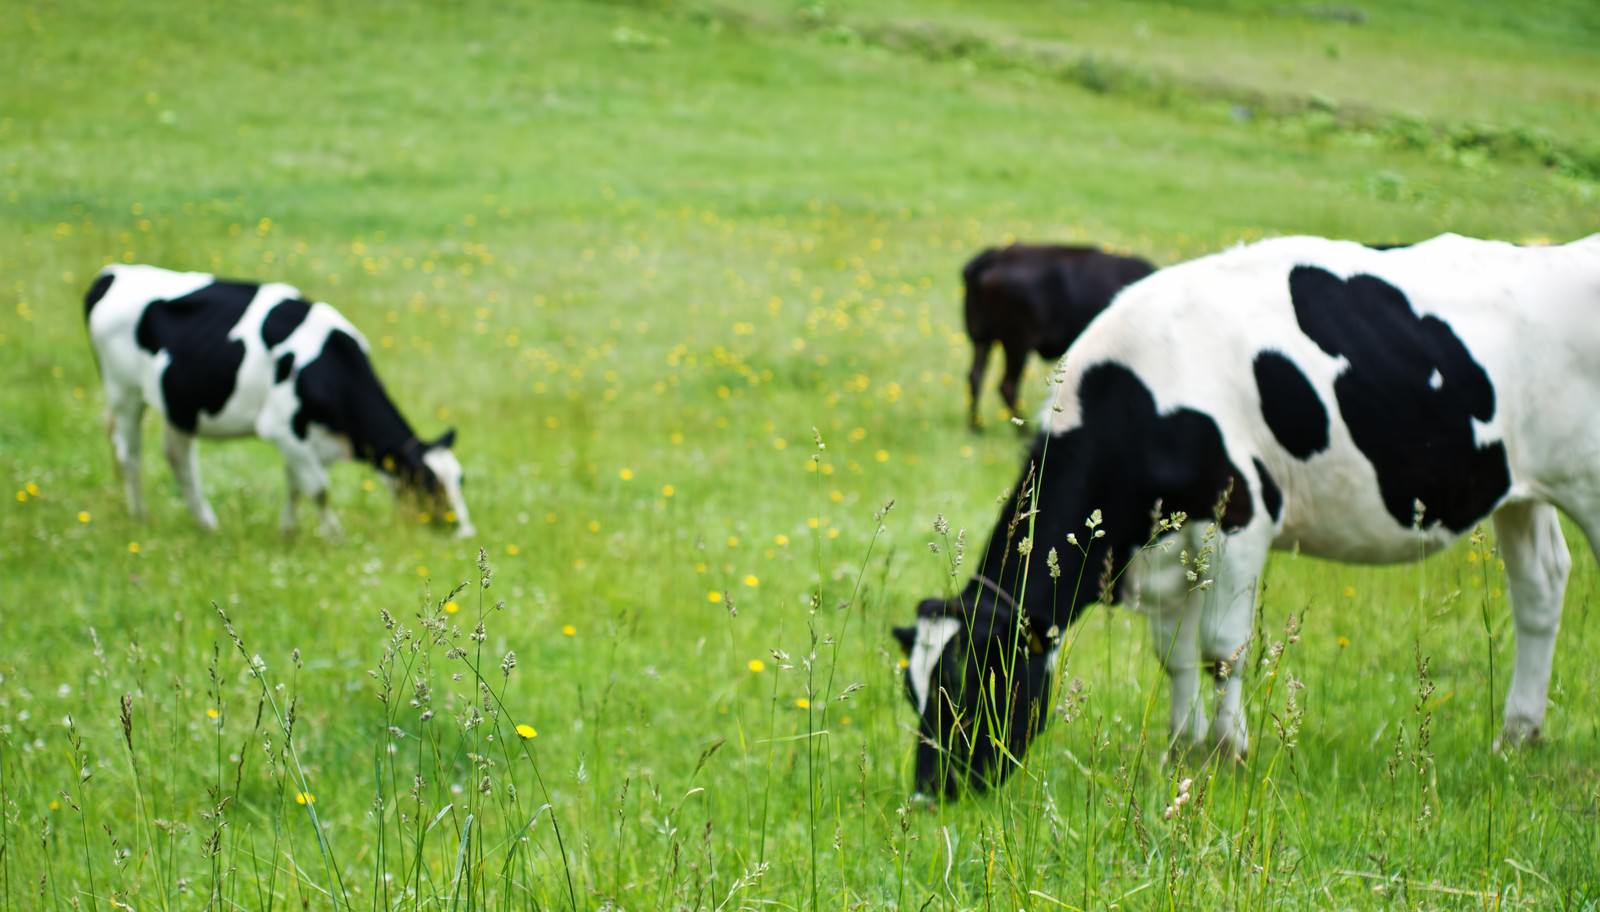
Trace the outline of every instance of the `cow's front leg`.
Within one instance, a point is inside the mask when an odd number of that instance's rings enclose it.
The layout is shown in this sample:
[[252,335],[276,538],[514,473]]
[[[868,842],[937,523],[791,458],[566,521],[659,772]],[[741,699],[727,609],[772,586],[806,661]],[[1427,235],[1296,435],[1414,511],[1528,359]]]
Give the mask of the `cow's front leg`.
[[216,515],[203,495],[195,436],[168,423],[165,428],[164,451],[188,508],[200,526],[207,531],[214,531],[219,527]]
[[342,531],[332,511],[328,495],[328,474],[326,466],[313,447],[291,435],[282,435],[274,439],[284,457],[288,476],[289,500],[285,512],[286,530],[294,527],[293,511],[298,494],[309,496],[319,508],[321,533],[329,537],[337,537]]
[[1515,503],[1501,507],[1493,516],[1499,549],[1505,563],[1511,598],[1511,609],[1516,630],[1515,666],[1504,710],[1504,724],[1496,747],[1515,747],[1538,738],[1545,712],[1555,644],[1562,614],[1564,589],[1572,563],[1555,507],[1540,503]]
[[1176,549],[1158,548],[1139,555],[1130,569],[1133,575],[1135,605],[1149,615],[1153,649],[1168,674],[1170,686],[1169,723],[1169,753],[1179,755],[1203,745],[1207,729],[1205,711],[1200,696],[1200,655],[1198,635],[1201,602],[1188,592],[1183,567],[1178,561]]
[[1207,731],[1206,713],[1200,695],[1200,654],[1197,637],[1199,611],[1188,607],[1191,600],[1183,600],[1183,607],[1176,611],[1151,615],[1151,628],[1153,644],[1162,660],[1170,682],[1169,750],[1173,755],[1183,754],[1204,745]]
[[115,463],[123,482],[129,513],[133,518],[142,518],[145,511],[142,488],[142,470],[141,466],[143,399],[126,396],[122,401],[113,400],[107,412],[107,429],[111,439]]
[[1201,653],[1212,669],[1216,692],[1215,712],[1210,728],[1209,739],[1218,757],[1241,761],[1247,754],[1249,742],[1245,713],[1242,703],[1244,667],[1251,634],[1256,588],[1266,557],[1272,531],[1267,522],[1260,521],[1233,534],[1215,536],[1217,553],[1210,562],[1216,573],[1210,581],[1200,580],[1196,594],[1203,596],[1205,603],[1200,626]]
[[1001,395],[1014,420],[1022,418],[1019,400],[1019,385],[1030,349],[1019,340],[1009,339],[1002,342],[1005,359],[1004,371],[1000,386]]

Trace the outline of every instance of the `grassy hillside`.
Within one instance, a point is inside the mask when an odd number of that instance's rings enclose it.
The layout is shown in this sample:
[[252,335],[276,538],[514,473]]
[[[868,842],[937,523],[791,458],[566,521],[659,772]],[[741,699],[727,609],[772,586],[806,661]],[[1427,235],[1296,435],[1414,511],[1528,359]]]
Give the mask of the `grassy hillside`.
[[[1013,237],[1086,240],[1172,262],[1262,235],[1305,232],[1393,242],[1449,231],[1522,240],[1568,240],[1597,230],[1595,17],[1586,5],[1370,7],[1361,26],[1234,6],[838,5],[261,3],[251,7],[71,1],[25,5],[0,21],[13,63],[0,87],[0,474],[8,485],[0,525],[0,908],[204,908],[213,897],[238,906],[696,908],[1592,907],[1600,896],[1600,736],[1596,568],[1579,539],[1544,748],[1503,757],[1490,752],[1513,640],[1491,545],[1465,545],[1416,567],[1356,569],[1279,555],[1269,569],[1260,643],[1286,642],[1279,677],[1252,677],[1254,753],[1238,770],[1161,765],[1165,687],[1141,618],[1097,609],[1077,631],[1072,719],[1057,718],[1019,779],[998,795],[937,809],[907,806],[912,725],[888,628],[944,583],[943,555],[929,554],[936,514],[981,543],[1021,458],[1015,434],[966,432],[957,272],[977,248]],[[262,443],[203,444],[203,472],[223,530],[200,534],[173,493],[153,419],[146,431],[147,521],[127,518],[101,426],[102,395],[80,321],[89,277],[113,259],[289,281],[347,313],[371,339],[379,372],[424,437],[457,425],[479,542],[453,541],[350,464],[334,476],[344,538],[280,537],[281,461]],[[1163,821],[1180,779],[1194,776],[1204,799]],[[1459,142],[1468,121],[1495,141]]]

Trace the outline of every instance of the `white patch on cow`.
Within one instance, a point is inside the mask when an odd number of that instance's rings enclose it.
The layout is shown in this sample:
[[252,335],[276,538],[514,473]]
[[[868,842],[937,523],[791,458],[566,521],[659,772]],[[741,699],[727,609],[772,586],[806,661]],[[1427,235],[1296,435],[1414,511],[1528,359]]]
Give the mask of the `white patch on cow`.
[[296,287],[280,283],[268,283],[260,286],[238,321],[229,331],[228,338],[243,343],[244,353],[236,374],[235,388],[224,406],[214,415],[202,411],[197,418],[198,436],[217,438],[247,436],[257,433],[256,425],[273,385],[273,360],[261,336],[262,325],[273,308],[286,299],[301,297]]
[[[321,509],[324,531],[338,531],[327,495],[329,465],[353,456],[350,438],[313,422],[296,434],[293,420],[302,408],[294,377],[322,354],[332,333],[343,332],[353,338],[364,352],[370,350],[365,337],[329,304],[315,302],[287,338],[268,350],[261,334],[264,319],[284,299],[303,297],[295,287],[280,283],[262,284],[226,336],[244,347],[230,396],[217,413],[199,412],[195,437],[232,437],[254,435],[276,444],[285,459],[288,495],[281,522],[285,531],[294,527],[295,504],[302,495],[314,498]],[[139,323],[152,302],[184,297],[217,281],[208,273],[180,273],[149,266],[113,264],[102,272],[113,280],[89,313],[88,326],[104,384],[115,457],[122,471],[130,512],[137,517],[144,511],[140,475],[140,417],[147,405],[164,413],[163,377],[173,358],[165,346],[152,354],[138,344]],[[204,499],[190,435],[170,436],[166,451],[186,498],[202,527],[215,528],[215,517]],[[473,534],[461,493],[461,468],[454,455],[445,449],[424,457],[440,481],[458,520],[458,535]],[[292,373],[281,382],[276,376],[277,362],[292,356]]]
[[936,665],[950,641],[960,631],[961,623],[956,617],[918,618],[914,644],[908,661],[908,672],[919,715],[924,712],[931,687],[931,678]]
[[434,448],[426,451],[422,457],[423,462],[435,475],[456,518],[457,526],[457,537],[466,538],[475,534],[462,493],[461,484],[463,470],[453,451],[447,448]]
[[[1258,458],[1284,494],[1282,519],[1274,525],[1259,510],[1248,525],[1223,536],[1212,563],[1213,586],[1180,607],[1198,615],[1197,624],[1151,631],[1175,679],[1174,729],[1184,720],[1189,683],[1200,658],[1238,663],[1250,641],[1256,587],[1270,546],[1327,559],[1368,563],[1409,562],[1460,537],[1442,522],[1420,530],[1389,512],[1375,467],[1347,427],[1335,382],[1351,368],[1348,357],[1328,354],[1303,330],[1284,278],[1297,266],[1313,266],[1341,279],[1369,275],[1399,290],[1417,318],[1436,318],[1447,325],[1492,385],[1494,409],[1489,420],[1471,419],[1476,447],[1504,444],[1509,484],[1499,503],[1480,505],[1495,514],[1517,626],[1516,670],[1505,704],[1504,744],[1536,734],[1543,717],[1568,559],[1554,503],[1586,529],[1600,528],[1600,431],[1590,412],[1600,397],[1600,320],[1600,235],[1563,245],[1524,246],[1445,235],[1409,247],[1380,252],[1356,243],[1300,237],[1269,240],[1169,267],[1131,286],[1077,338],[1062,360],[1044,416],[1047,431],[1061,436],[1082,426],[1080,387],[1086,373],[1108,362],[1132,371],[1149,392],[1160,415],[1190,408],[1215,420],[1230,461],[1243,472]],[[1262,350],[1280,352],[1301,371],[1329,414],[1327,443],[1308,459],[1295,459],[1265,429],[1248,368]],[[1242,667],[1233,663],[1208,732],[1224,755],[1241,755],[1249,744],[1241,705]],[[1134,568],[1135,593],[1150,603],[1155,576]],[[1426,389],[1443,391],[1457,381],[1431,370]]]

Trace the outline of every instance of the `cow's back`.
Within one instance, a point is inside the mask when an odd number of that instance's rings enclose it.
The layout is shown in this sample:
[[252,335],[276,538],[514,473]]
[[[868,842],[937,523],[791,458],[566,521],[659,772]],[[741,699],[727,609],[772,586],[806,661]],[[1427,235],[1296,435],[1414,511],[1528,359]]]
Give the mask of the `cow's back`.
[[1088,323],[1125,286],[1153,272],[1153,266],[1142,259],[1108,253],[1091,246],[1019,244],[985,250],[969,262],[963,273],[966,287],[966,318],[969,335],[975,338],[992,338],[1010,333],[1024,336],[1047,358],[1058,358]]
[[1062,385],[1044,419],[1060,431],[1079,422],[1075,386],[1086,370],[1107,360],[1126,364],[1148,385],[1161,411],[1191,407],[1216,420],[1235,466],[1260,465],[1283,495],[1280,544],[1343,560],[1402,561],[1452,540],[1509,498],[1534,497],[1562,502],[1573,483],[1590,486],[1600,470],[1600,441],[1587,414],[1600,399],[1600,319],[1600,282],[1600,239],[1558,248],[1526,248],[1447,235],[1410,247],[1380,252],[1356,243],[1309,238],[1274,239],[1167,268],[1130,289],[1066,353]]
[[221,280],[207,273],[169,271],[148,265],[111,265],[98,276],[85,300],[89,330],[108,388],[115,395],[133,387],[172,424],[182,430],[207,436],[251,435],[274,380],[270,349],[294,326],[284,327],[283,314],[309,308],[292,286]]

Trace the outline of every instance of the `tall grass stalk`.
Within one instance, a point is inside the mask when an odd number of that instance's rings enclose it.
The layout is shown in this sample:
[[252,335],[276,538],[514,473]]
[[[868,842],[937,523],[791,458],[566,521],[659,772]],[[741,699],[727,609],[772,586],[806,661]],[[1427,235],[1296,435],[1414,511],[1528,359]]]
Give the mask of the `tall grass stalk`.
[[1470,536],[1470,545],[1477,559],[1480,575],[1479,618],[1484,637],[1487,677],[1484,703],[1485,707],[1485,748],[1490,770],[1485,808],[1484,847],[1484,875],[1486,888],[1493,889],[1497,866],[1494,862],[1495,817],[1499,777],[1495,768],[1495,696],[1496,692],[1495,671],[1496,639],[1490,615],[1489,551],[1486,536],[1482,528],[1478,526]]
[[305,798],[303,804],[316,837],[318,852],[323,863],[326,880],[325,892],[335,908],[348,907],[348,897],[333,852],[315,807],[315,800],[309,777],[306,773],[294,741],[293,732],[292,706],[288,715],[279,704],[272,688],[265,679],[266,667],[263,661],[250,653],[225,611],[214,601],[211,605],[220,619],[226,633],[245,662],[250,675],[258,684],[263,699],[271,710],[279,733],[284,737],[283,748],[290,760],[294,785]]

